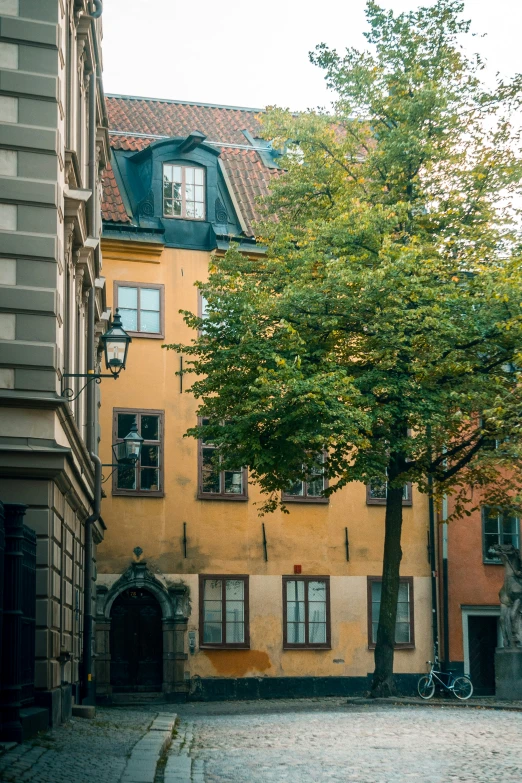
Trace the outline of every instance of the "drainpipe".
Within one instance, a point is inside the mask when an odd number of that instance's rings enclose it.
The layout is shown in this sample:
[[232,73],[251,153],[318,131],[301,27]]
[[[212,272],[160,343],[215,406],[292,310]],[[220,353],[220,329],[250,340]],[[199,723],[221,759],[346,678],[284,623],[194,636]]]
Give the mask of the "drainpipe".
[[102,15],[103,11],[103,4],[102,0],[93,0],[94,9],[91,14],[91,17],[95,19],[99,18]]
[[438,620],[437,591],[436,545],[435,544],[435,514],[433,496],[433,478],[429,475],[428,480],[429,493],[428,497],[429,511],[430,560],[431,580],[432,618],[432,627],[434,654],[434,661],[437,662],[439,657]]
[[442,531],[442,601],[443,623],[444,645],[444,666],[446,670],[449,666],[450,662],[449,618],[448,564],[448,525],[447,521],[448,513],[448,503],[447,496],[443,496],[442,515],[443,520]]
[[102,473],[102,464],[100,458],[92,452],[90,456],[95,468],[95,478],[94,489],[93,512],[85,521],[85,558],[84,581],[84,626],[83,649],[83,695],[82,704],[95,705],[95,695],[94,682],[92,677],[93,661],[93,625],[92,602],[93,560],[93,539],[92,530],[94,523],[98,521],[101,513]]
[[[89,214],[89,235],[95,239],[97,235],[97,200],[96,196],[97,190],[96,165],[96,87],[97,83],[96,72],[95,63],[89,78],[89,188],[91,192]],[[87,307],[87,374],[95,373],[95,351],[94,347],[95,329],[95,288],[94,283],[89,291]],[[95,390],[95,384],[91,382],[87,387],[86,445],[90,452],[96,451],[95,412],[95,403],[96,399]],[[97,271],[95,267],[93,276],[97,277]],[[96,267],[96,258],[93,266]],[[97,249],[93,252],[97,254]]]

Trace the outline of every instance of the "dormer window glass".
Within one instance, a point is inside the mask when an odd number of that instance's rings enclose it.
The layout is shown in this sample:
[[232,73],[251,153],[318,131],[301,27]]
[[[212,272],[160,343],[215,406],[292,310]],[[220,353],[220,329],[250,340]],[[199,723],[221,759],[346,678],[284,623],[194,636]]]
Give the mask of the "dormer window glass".
[[204,220],[205,216],[205,173],[203,168],[184,166],[173,164],[163,164],[163,213],[165,217]]

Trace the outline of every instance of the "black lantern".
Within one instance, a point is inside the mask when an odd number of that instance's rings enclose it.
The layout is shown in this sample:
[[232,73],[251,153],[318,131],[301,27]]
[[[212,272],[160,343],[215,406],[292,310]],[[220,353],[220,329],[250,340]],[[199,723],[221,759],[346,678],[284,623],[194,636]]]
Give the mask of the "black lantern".
[[122,326],[121,319],[118,309],[116,309],[110,328],[100,338],[104,347],[104,351],[106,368],[110,371],[113,376],[117,377],[126,364],[128,348],[132,338],[126,333]]
[[123,438],[123,441],[114,446],[116,461],[119,464],[135,464],[139,458],[142,444],[144,440],[138,431],[136,422],[134,422],[129,433]]

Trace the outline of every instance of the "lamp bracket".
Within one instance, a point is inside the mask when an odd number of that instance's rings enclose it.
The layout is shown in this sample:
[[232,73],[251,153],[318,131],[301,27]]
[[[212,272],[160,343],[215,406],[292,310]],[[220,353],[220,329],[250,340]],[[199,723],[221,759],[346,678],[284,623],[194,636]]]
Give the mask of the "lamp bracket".
[[67,387],[62,389],[62,396],[66,398],[70,402],[74,402],[87,387],[93,380],[96,384],[100,384],[102,378],[107,378],[111,377],[117,379],[119,376],[112,373],[105,374],[99,373],[89,373],[85,374],[73,373],[64,373],[61,378],[82,378],[87,380],[83,387],[75,394],[73,388]]

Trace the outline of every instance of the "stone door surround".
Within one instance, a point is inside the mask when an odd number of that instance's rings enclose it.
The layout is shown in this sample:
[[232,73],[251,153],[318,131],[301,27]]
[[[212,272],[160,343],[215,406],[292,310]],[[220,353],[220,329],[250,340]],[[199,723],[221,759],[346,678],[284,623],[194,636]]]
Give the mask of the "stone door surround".
[[96,589],[96,649],[95,653],[96,669],[96,688],[97,698],[104,701],[111,701],[112,689],[110,674],[111,653],[110,648],[111,613],[113,603],[120,594],[129,589],[145,589],[151,592],[159,603],[162,614],[163,648],[163,674],[162,691],[169,700],[185,699],[188,687],[185,677],[185,662],[188,656],[185,652],[185,640],[188,617],[188,587],[182,583],[166,586],[149,568],[146,561],[139,560],[131,563],[127,569],[110,588],[104,585],[98,585]]

